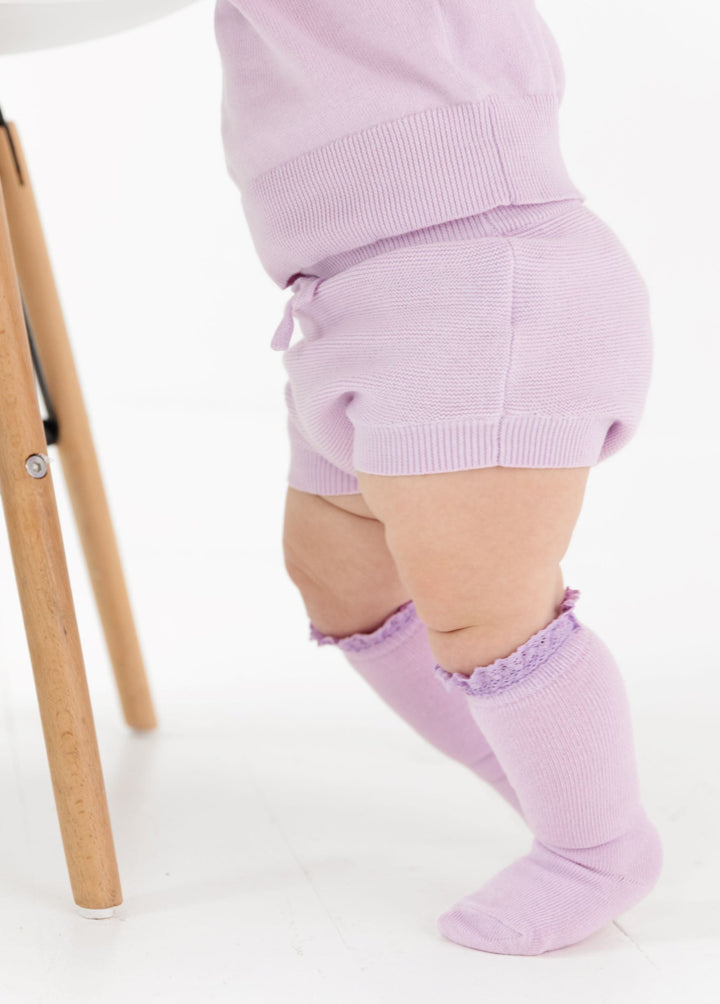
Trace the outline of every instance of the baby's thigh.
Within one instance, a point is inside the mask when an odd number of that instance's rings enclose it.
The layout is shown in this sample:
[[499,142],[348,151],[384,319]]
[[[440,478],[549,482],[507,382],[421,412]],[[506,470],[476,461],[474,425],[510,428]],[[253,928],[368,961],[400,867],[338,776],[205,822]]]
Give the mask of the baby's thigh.
[[[385,540],[385,528],[378,519],[342,508],[319,495],[301,491],[288,486],[284,518],[283,541],[285,565],[290,577],[301,593],[309,618],[320,632],[342,638],[358,632],[368,633],[376,629],[391,613],[410,599],[407,588],[401,581]],[[342,496],[349,500],[356,496]]]
[[557,468],[524,468],[488,467],[434,474],[393,477],[356,472],[364,498],[384,524],[387,547],[427,629],[438,661],[457,662],[451,671],[464,671],[459,664],[486,656],[489,661],[507,655],[556,616],[564,589],[559,564],[567,549],[582,503],[589,467]]

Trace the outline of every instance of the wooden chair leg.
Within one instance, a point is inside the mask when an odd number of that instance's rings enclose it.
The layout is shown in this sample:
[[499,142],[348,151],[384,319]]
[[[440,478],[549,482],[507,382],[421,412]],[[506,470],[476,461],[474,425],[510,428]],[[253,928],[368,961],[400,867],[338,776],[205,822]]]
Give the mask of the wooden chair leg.
[[81,914],[94,917],[108,916],[123,901],[96,735],[50,469],[47,460],[47,445],[38,400],[2,188],[0,183],[0,490],[34,677],[57,811],[73,896]]
[[5,128],[0,130],[0,180],[3,187],[16,266],[40,363],[59,425],[58,450],[112,664],[124,716],[128,725],[141,730],[154,729],[157,722],[103,483],[74,361],[28,170],[16,127],[13,122],[5,122]]

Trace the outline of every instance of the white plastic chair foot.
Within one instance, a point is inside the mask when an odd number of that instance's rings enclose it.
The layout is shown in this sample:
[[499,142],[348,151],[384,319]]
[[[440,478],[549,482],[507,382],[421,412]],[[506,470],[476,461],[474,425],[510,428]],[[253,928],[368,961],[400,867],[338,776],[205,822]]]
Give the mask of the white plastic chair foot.
[[115,907],[96,909],[86,908],[75,904],[76,909],[81,916],[90,919],[106,919],[114,916]]

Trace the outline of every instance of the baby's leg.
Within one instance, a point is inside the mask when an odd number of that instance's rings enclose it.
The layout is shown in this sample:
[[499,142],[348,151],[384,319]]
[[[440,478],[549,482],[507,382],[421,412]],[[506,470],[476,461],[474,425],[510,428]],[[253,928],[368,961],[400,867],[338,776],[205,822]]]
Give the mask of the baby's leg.
[[320,645],[336,644],[350,663],[387,704],[432,745],[463,764],[496,789],[514,808],[519,809],[518,799],[469,711],[463,694],[444,691],[433,675],[435,661],[424,624],[420,621],[386,544],[383,524],[371,515],[360,494],[335,497],[335,501],[288,487],[283,540],[287,572],[300,591],[311,622],[311,635]]
[[597,635],[576,619],[571,609],[579,593],[563,589],[558,565],[565,553],[582,504],[589,468],[513,468],[493,467],[417,476],[381,476],[356,472],[364,498],[385,524],[387,546],[428,630],[429,641],[438,663],[435,674],[447,689],[464,693],[473,717],[485,734],[517,795],[526,820],[535,837],[529,853],[511,864],[439,918],[441,932],[459,944],[496,953],[532,955],[578,942],[642,899],[656,883],[663,859],[659,837],[641,805],[629,709],[624,686],[612,654]]
[[448,671],[471,674],[473,668],[507,655],[554,618],[563,597],[563,580],[559,564],[566,551],[581,508],[589,467],[551,469],[490,467],[435,474],[393,477],[356,473],[365,501],[384,523],[386,542],[428,633],[437,661]]
[[[301,593],[308,616],[318,629],[329,634],[348,635],[358,631],[369,632],[378,627],[388,615],[411,598],[399,576],[385,541],[383,524],[375,518],[343,509],[320,496],[288,486],[284,516],[283,543],[286,571]],[[340,496],[351,499],[362,496]]]

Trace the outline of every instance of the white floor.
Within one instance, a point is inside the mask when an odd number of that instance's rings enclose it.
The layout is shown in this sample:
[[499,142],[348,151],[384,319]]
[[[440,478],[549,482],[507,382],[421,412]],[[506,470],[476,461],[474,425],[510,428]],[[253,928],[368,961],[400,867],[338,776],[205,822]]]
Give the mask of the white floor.
[[[674,580],[647,569],[636,587],[615,575],[619,550],[598,538],[596,517],[603,512],[609,542],[621,521],[603,494],[621,471],[598,468],[566,564],[566,582],[583,590],[584,616],[609,640],[623,665],[635,713],[636,738],[647,806],[665,837],[666,864],[660,883],[648,899],[581,944],[530,959],[475,952],[443,939],[434,921],[445,908],[528,848],[530,834],[511,809],[464,768],[438,754],[387,709],[337,652],[308,643],[304,610],[282,567],[279,545],[283,464],[268,475],[266,506],[256,534],[251,525],[258,499],[211,491],[198,471],[201,443],[212,468],[214,431],[223,426],[239,443],[251,440],[245,420],[226,414],[194,414],[192,436],[167,444],[167,462],[177,469],[178,496],[137,493],[150,459],[134,446],[180,418],[169,409],[136,409],[95,422],[108,459],[106,477],[159,716],[157,733],[133,734],[122,721],[58,462],[53,465],[123,885],[124,903],[113,920],[87,921],[73,911],[7,541],[0,533],[0,586],[4,600],[0,622],[0,844],[0,1000],[11,1002],[157,1001],[376,1002],[488,999],[546,1001],[716,1000],[719,988],[720,923],[716,689],[717,657],[710,609],[713,574],[678,583],[679,597],[660,598]],[[643,491],[663,477],[652,451],[672,447],[646,440],[630,462],[645,460]],[[653,526],[639,526],[628,564],[640,568]],[[661,626],[644,647],[641,631]],[[277,413],[268,434],[283,435]],[[134,519],[141,496],[145,519]]]

